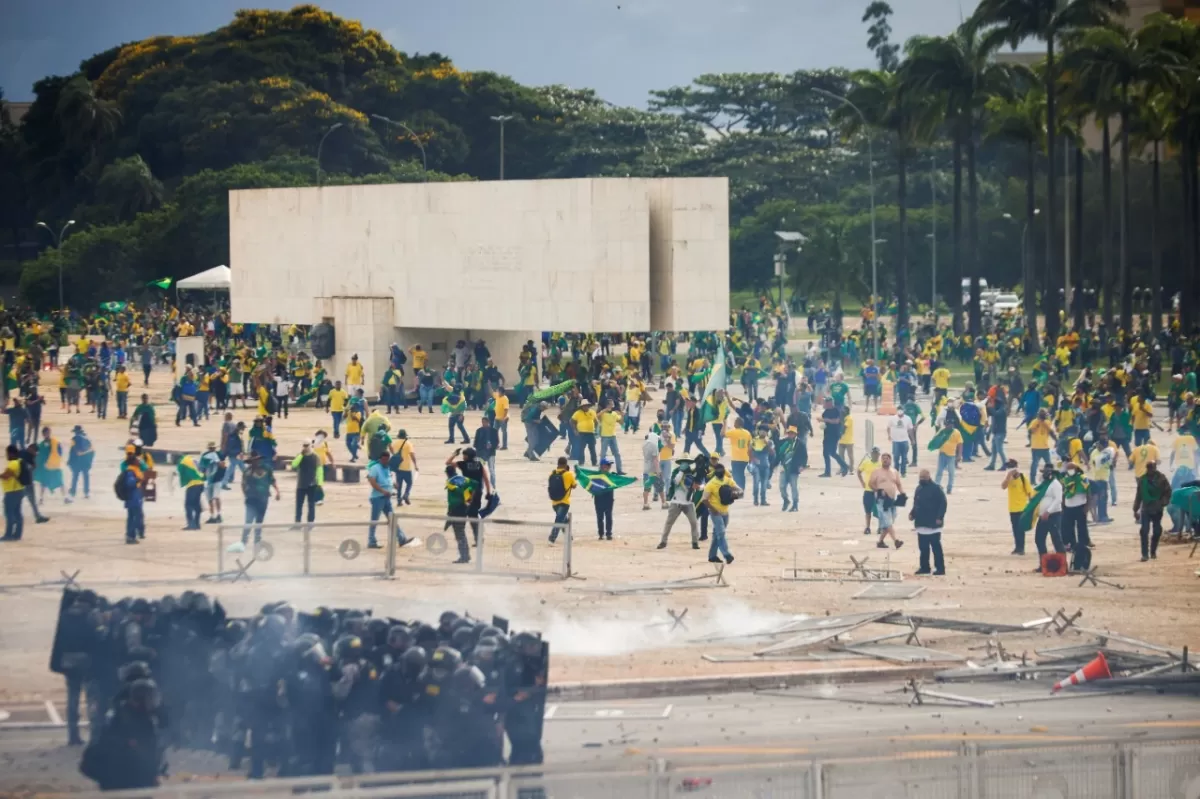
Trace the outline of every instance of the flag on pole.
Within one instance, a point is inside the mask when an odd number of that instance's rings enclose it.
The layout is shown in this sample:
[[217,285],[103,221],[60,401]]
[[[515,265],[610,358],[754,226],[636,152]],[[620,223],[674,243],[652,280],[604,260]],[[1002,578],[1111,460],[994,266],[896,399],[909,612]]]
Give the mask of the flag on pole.
[[150,287],[156,287],[164,290],[169,289],[173,282],[172,278],[167,277],[157,280],[148,282],[146,285]]
[[728,382],[727,378],[726,355],[723,340],[719,345],[717,354],[705,387],[700,403],[700,412],[706,424],[716,420],[718,414],[715,402],[709,402],[715,391],[726,389]]
[[621,475],[576,467],[575,474],[578,483],[581,488],[594,494],[611,491],[631,485],[638,481],[634,476]]

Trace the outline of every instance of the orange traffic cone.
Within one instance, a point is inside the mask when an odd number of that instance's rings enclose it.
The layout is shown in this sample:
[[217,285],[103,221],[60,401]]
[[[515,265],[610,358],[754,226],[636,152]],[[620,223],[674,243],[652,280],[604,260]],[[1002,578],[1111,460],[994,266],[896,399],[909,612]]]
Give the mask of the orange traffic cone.
[[1076,685],[1088,682],[1111,678],[1112,676],[1107,660],[1102,652],[1098,652],[1097,657],[1084,667],[1078,670],[1067,679],[1058,681],[1053,687],[1052,692],[1057,692],[1067,685]]

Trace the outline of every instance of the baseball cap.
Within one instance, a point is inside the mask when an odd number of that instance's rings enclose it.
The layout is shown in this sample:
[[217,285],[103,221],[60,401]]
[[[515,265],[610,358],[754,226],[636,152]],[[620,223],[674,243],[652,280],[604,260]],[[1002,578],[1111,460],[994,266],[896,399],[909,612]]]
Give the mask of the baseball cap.
[[613,461],[609,458],[602,458],[599,463],[600,466],[613,466]]

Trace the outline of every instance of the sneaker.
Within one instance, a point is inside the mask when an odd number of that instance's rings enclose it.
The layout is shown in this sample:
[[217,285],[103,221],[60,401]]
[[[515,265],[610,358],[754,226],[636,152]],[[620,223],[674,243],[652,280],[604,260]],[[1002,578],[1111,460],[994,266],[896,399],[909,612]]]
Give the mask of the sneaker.
[[1152,558],[1150,559],[1157,559],[1157,554],[1155,553],[1151,553],[1150,557]]
[[881,540],[877,542],[877,548],[887,549],[888,548],[886,542],[885,542]]
[[204,524],[214,524],[218,522],[218,518],[214,516],[210,516],[209,518],[205,520]]
[[706,534],[699,536],[699,541],[703,542],[708,540],[708,538],[707,534]]
[[734,561],[734,556],[731,554],[725,556],[725,562],[728,566],[728,564],[732,564]]
[[708,558],[708,562],[713,563],[719,564],[723,561],[718,557],[713,556],[715,557],[712,557]]
[[223,516],[219,515],[215,517],[215,523],[219,523],[217,524],[223,523]]
[[610,541],[614,540],[613,539],[611,534],[607,534],[605,537],[605,540]]
[[864,530],[864,535],[868,535],[868,536],[872,534],[871,528],[867,526]]
[[416,547],[420,545],[423,540],[418,537],[411,538],[407,538],[397,544],[399,547],[404,548],[402,547],[412,546]]
[[798,508],[794,506],[789,509],[789,512],[798,512]]
[[236,554],[245,552],[246,548],[244,543],[240,542],[236,542],[228,547],[227,546],[226,552]]
[[377,542],[369,542],[367,546],[368,549],[383,549],[382,545]]
[[[50,517],[44,516],[39,517],[34,521],[38,524],[46,523],[50,521]],[[142,536],[144,539],[144,534]]]
[[914,572],[914,576],[927,576],[932,574],[931,570],[925,569],[923,570],[918,570]]
[[139,543],[137,539],[135,538],[127,538],[124,542],[128,545],[135,545]]
[[1141,562],[1146,562],[1150,559],[1148,557],[1144,556],[1143,555],[1140,559]]
[[700,547],[699,543],[695,542],[692,543],[692,547],[695,551],[700,549]]
[[668,546],[666,542],[659,542],[661,543],[657,544],[656,549],[660,549],[658,550],[664,549]]
[[935,576],[945,576],[946,572],[944,571],[934,571],[933,574]]
[[465,556],[461,556],[453,562],[456,564],[466,564],[470,563],[470,558]]
[[784,503],[781,508],[781,512],[787,512],[789,509],[789,505],[786,503]]

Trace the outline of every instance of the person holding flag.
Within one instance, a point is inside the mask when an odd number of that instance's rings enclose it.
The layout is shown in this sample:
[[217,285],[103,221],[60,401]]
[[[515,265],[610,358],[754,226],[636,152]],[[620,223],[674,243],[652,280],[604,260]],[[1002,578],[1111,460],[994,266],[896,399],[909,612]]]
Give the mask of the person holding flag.
[[1035,490],[1021,517],[1020,528],[1023,532],[1034,529],[1035,544],[1038,551],[1039,561],[1035,572],[1042,572],[1041,556],[1047,553],[1046,538],[1049,536],[1056,552],[1061,553],[1065,551],[1061,534],[1061,526],[1063,502],[1063,487],[1058,478],[1058,473],[1052,464],[1046,463],[1042,468],[1042,480]]
[[962,433],[959,429],[957,416],[952,409],[947,409],[943,426],[940,432],[928,443],[928,450],[938,452],[938,465],[935,480],[940,486],[943,472],[949,473],[946,489],[947,496],[952,493],[956,469],[961,457],[964,439]]
[[[201,498],[203,494],[205,482],[204,476],[192,455],[186,453],[177,464],[177,470],[180,487],[185,490],[185,509],[186,525],[183,530],[201,530],[202,503]],[[215,450],[215,444],[209,443],[208,451]]]
[[584,490],[592,494],[596,512],[599,540],[612,540],[612,513],[614,502],[613,491],[637,482],[637,478],[613,473],[611,469],[613,462],[607,458],[601,458],[599,472],[576,467],[576,483]]

